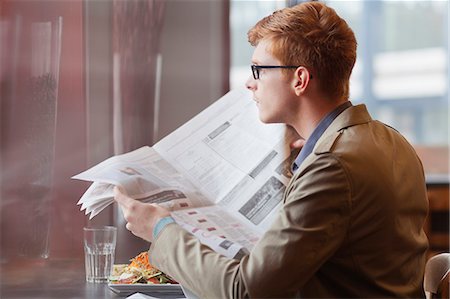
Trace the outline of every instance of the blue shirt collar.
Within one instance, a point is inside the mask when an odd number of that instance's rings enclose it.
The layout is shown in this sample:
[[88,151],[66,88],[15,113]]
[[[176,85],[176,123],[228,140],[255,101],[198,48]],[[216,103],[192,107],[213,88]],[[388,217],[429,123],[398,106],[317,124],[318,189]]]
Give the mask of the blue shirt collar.
[[320,122],[306,142],[291,167],[293,173],[299,168],[301,164],[312,151],[314,147],[318,140],[329,126],[334,120],[337,116],[352,105],[351,101],[347,101],[336,108],[324,117]]

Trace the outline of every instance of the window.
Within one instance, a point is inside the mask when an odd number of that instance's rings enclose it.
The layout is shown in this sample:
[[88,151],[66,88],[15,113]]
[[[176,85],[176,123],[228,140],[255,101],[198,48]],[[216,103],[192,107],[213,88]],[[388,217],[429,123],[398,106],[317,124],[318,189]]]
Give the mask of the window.
[[247,40],[247,32],[258,20],[272,13],[274,10],[283,8],[285,5],[284,1],[254,1],[232,0],[230,6],[230,30],[231,56],[230,79],[230,88],[242,87],[245,83],[247,79],[251,74],[250,67],[253,49]]
[[356,3],[345,1],[327,1],[345,19],[354,30],[359,44],[357,65],[353,74],[351,84],[351,97],[353,102],[365,102],[374,117],[396,128],[413,144],[439,146],[448,144],[448,56],[447,52],[448,32],[447,24],[448,16],[448,3],[444,1],[361,1]]

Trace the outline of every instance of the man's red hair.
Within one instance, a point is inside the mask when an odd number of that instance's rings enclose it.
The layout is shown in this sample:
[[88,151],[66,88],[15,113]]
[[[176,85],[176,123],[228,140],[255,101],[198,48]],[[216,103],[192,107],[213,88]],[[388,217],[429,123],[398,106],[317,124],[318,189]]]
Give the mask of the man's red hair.
[[349,99],[349,79],[356,60],[356,53],[357,43],[353,32],[344,20],[338,16],[335,10],[319,2],[307,2],[277,11],[259,21],[248,33],[248,40],[255,47],[262,39],[272,41],[270,52],[284,65],[297,65],[306,67],[313,76],[314,80],[318,79],[322,91],[334,98]]

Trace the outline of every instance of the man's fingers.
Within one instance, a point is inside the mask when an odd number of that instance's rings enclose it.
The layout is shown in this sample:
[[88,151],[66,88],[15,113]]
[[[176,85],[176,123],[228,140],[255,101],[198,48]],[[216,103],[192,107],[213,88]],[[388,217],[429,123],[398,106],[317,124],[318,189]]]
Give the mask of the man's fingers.
[[132,205],[135,200],[125,194],[116,186],[113,191],[114,191],[114,197],[117,202],[121,205],[128,208],[129,207]]
[[306,140],[302,139],[298,139],[296,140],[292,142],[291,141],[290,147],[292,148],[301,149],[304,145],[306,142]]
[[132,228],[130,223],[126,223],[126,229],[130,231],[132,231]]

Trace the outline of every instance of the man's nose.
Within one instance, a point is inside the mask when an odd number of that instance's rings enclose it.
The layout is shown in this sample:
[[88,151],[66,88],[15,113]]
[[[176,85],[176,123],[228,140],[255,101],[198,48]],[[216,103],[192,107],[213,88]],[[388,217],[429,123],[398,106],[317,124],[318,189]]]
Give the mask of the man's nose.
[[254,91],[256,87],[256,80],[254,80],[253,76],[250,75],[245,84],[246,88],[250,90]]

